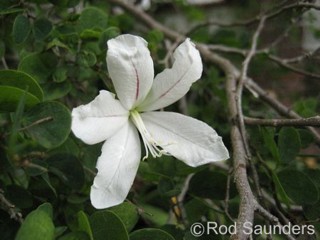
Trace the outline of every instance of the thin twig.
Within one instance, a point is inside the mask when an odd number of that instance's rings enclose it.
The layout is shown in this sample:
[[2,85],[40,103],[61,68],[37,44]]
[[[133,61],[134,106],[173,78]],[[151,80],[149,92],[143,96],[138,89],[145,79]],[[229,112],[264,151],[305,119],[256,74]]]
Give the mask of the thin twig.
[[9,69],[8,65],[7,64],[6,60],[3,56],[1,59],[3,65],[5,69]]
[[[258,97],[260,98],[267,103],[281,115],[287,117],[295,119],[301,119],[302,117],[294,111],[290,109],[276,99],[272,97],[263,89],[255,82],[251,79],[249,77],[246,81],[245,86]],[[320,145],[320,135],[316,129],[310,126],[306,128],[313,134],[313,135],[317,144]]]
[[296,119],[263,119],[247,117],[244,117],[245,124],[251,125],[270,126],[276,127],[281,126],[303,126],[303,127],[307,126],[311,126],[320,127],[320,116],[315,116],[315,117]]
[[271,10],[266,11],[260,15],[247,19],[228,23],[227,22],[213,21],[209,21],[195,25],[188,31],[186,35],[189,35],[200,28],[211,26],[213,25],[221,27],[236,27],[247,26],[255,23],[260,21],[262,16],[264,16],[268,20],[276,17],[286,11],[288,11],[296,8],[303,9],[313,9],[320,10],[320,5],[309,3],[296,2],[291,4],[284,5],[280,7],[273,11]]
[[42,119],[40,119],[34,122],[29,125],[19,129],[19,131],[24,131],[30,128],[43,123],[53,120],[53,117],[49,116],[50,117],[46,117]]
[[10,216],[10,218],[14,219],[15,220],[21,224],[23,221],[22,215],[11,202],[7,199],[5,197],[3,193],[4,193],[2,189],[0,189],[0,207],[7,212]]
[[268,54],[267,53],[268,58],[279,65],[292,71],[299,74],[313,78],[320,79],[320,75],[310,72],[304,70],[293,66],[287,63],[288,62],[274,55]]
[[237,103],[237,113],[239,126],[246,151],[247,157],[250,160],[251,156],[247,139],[242,110],[242,95],[244,83],[246,78],[247,78],[247,74],[249,66],[251,60],[255,54],[257,47],[258,39],[261,32],[264,26],[265,20],[266,19],[263,15],[260,20],[259,24],[253,36],[252,41],[251,47],[244,61],[243,62],[238,83],[236,90],[236,99],[235,99]]

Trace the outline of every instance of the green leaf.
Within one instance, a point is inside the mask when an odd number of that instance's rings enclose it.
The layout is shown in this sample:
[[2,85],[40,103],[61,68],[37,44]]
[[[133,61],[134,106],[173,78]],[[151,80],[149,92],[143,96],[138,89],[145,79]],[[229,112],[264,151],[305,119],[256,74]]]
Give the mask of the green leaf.
[[191,167],[180,161],[170,156],[163,156],[160,158],[149,158],[148,160],[148,164],[150,168],[150,169],[154,174],[158,174],[160,176],[166,176],[170,177],[177,176],[185,176],[191,173],[199,171],[199,170],[205,168],[202,166],[195,168]]
[[80,231],[83,231],[87,233],[90,238],[90,240],[94,240],[93,237],[91,228],[89,220],[86,214],[82,211],[81,211],[79,212],[78,212],[77,216],[79,228]]
[[51,218],[53,218],[53,209],[51,204],[49,203],[44,203],[38,207],[38,209],[44,212]]
[[70,132],[71,124],[71,118],[69,110],[65,106],[60,103],[56,102],[44,102],[38,104],[31,109],[24,115],[23,122],[24,129],[29,133],[32,138],[36,140],[39,144],[47,148],[53,148],[58,146],[62,144],[67,138]]
[[303,208],[305,216],[310,220],[317,220],[320,215],[320,201],[316,202],[318,203],[313,204],[309,204],[303,207],[305,208]]
[[319,197],[319,192],[317,188],[307,175],[300,171],[294,170],[283,170],[277,174],[280,182],[282,186],[288,197],[294,201],[295,203],[304,205],[307,204],[312,204],[318,201]]
[[15,87],[25,91],[27,90],[28,92],[36,97],[41,101],[43,98],[43,92],[36,80],[26,73],[20,71],[12,70],[0,70],[0,85]]
[[87,233],[80,231],[74,231],[76,232],[72,232],[65,235],[59,238],[59,240],[91,240]]
[[156,240],[154,239],[161,240],[175,240],[170,234],[162,230],[158,229],[149,228],[146,228],[138,230],[130,234],[130,240]]
[[108,209],[110,211],[114,213],[121,219],[125,226],[127,230],[127,232],[129,232],[133,229],[137,222],[139,218],[138,212],[136,206],[131,203],[127,202],[125,202],[117,206]]
[[261,132],[263,137],[264,142],[266,146],[270,152],[275,161],[278,163],[280,162],[280,157],[278,149],[274,139],[274,128],[261,128]]
[[0,86],[0,112],[13,112],[15,111],[22,96],[26,97],[24,103],[26,108],[29,108],[39,103],[39,99],[33,95],[25,91],[15,87],[5,86]]
[[23,15],[18,15],[15,19],[13,26],[12,33],[13,39],[16,44],[20,44],[24,42],[28,37],[31,29],[31,25],[28,18]]
[[18,69],[27,73],[34,77],[38,83],[42,83],[46,82],[49,77],[55,71],[57,63],[57,59],[56,56],[51,53],[46,52],[48,53],[44,53],[40,54],[39,53],[31,54],[25,57],[20,61]]
[[[203,198],[207,198],[220,200],[224,200],[226,195],[227,180],[227,176],[223,173],[217,171],[213,171],[205,170],[195,174],[191,179],[191,180],[189,184],[189,192],[194,195]],[[234,183],[230,180],[230,188],[229,197],[232,198],[236,195],[236,191]]]
[[107,14],[98,8],[94,7],[89,7],[85,9],[84,9],[81,14],[79,18],[78,26],[80,33],[87,29],[102,30],[106,29],[108,26],[108,18]]
[[281,201],[282,200],[288,207],[290,203],[290,200],[282,185],[281,184],[281,183],[276,173],[272,172],[272,178],[275,185],[276,191]]
[[149,222],[151,222],[156,226],[162,226],[166,224],[168,219],[169,215],[166,211],[162,210],[162,209],[155,206],[141,203],[138,204],[143,211],[141,215],[141,216]]
[[281,160],[285,163],[288,163],[293,161],[299,152],[300,150],[300,138],[299,134],[295,128],[291,127],[283,127],[285,128],[281,128],[280,132],[279,132],[278,145],[279,152]]
[[40,41],[44,39],[49,35],[52,30],[53,27],[51,22],[48,19],[42,18],[38,19],[34,22],[34,33],[35,39]]
[[311,117],[317,115],[317,113],[318,99],[314,98],[307,98],[309,99],[305,99],[295,102],[294,106],[294,110],[300,115],[303,117]]
[[120,34],[120,29],[116,27],[110,27],[101,33],[99,40],[99,46],[101,51],[107,50],[106,49],[106,43],[109,39],[114,38]]
[[70,154],[57,154],[52,156],[51,156],[45,161],[48,163],[49,167],[49,171],[53,172],[54,173],[67,185],[76,190],[77,190],[81,189],[84,183],[84,171],[82,165],[76,157]]
[[112,212],[107,210],[102,210],[104,211],[99,211],[90,216],[89,220],[91,225],[91,227],[93,234],[94,240],[127,240],[129,239],[127,231],[124,224],[117,215]]
[[93,52],[89,51],[85,51],[81,53],[79,57],[79,63],[84,66],[90,67],[97,63],[96,55]]
[[53,240],[54,238],[54,234],[55,228],[53,222],[51,218],[48,214],[42,207],[44,205],[40,205],[37,209],[33,211],[29,214],[28,215],[21,226],[16,236],[15,240]]
[[43,90],[45,94],[44,96],[44,100],[46,101],[50,101],[59,99],[65,96],[71,91],[72,87],[71,83],[66,81],[64,82],[58,83],[54,82],[50,82],[43,85]]
[[301,147],[302,148],[307,148],[309,145],[313,143],[314,139],[314,137],[310,131],[306,129],[300,129],[296,130],[298,131],[300,137]]
[[186,214],[188,217],[189,222],[195,222],[200,221],[202,216],[206,215],[208,211],[208,206],[205,205],[205,202],[198,198],[192,198],[192,199],[185,203],[184,207],[186,212]]
[[165,198],[176,196],[180,193],[181,190],[175,185],[173,180],[169,178],[165,177],[161,177],[159,182],[158,185],[158,190],[162,196],[167,197]]

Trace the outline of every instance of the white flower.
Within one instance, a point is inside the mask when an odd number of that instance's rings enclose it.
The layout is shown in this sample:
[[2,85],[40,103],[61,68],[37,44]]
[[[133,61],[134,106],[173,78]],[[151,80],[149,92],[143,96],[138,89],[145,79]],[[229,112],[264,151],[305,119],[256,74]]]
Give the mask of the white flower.
[[115,99],[115,95],[104,90],[91,102],[73,109],[72,114],[72,130],[75,135],[87,144],[94,144],[104,141],[101,155],[98,159],[96,167],[98,171],[91,189],[91,203],[96,208],[106,208],[122,203],[125,199],[133,183],[141,158],[141,148],[138,132],[140,133],[146,152],[145,159],[150,154],[154,157],[158,157],[164,154],[169,154],[191,166],[197,166],[216,161],[228,159],[229,155],[221,139],[211,127],[204,123],[193,118],[172,112],[159,112],[153,111],[167,106],[177,101],[187,93],[192,83],[199,79],[202,73],[202,62],[198,51],[189,39],[185,40],[175,51],[173,55],[174,59],[173,67],[158,74],[153,81],[154,73],[153,63],[145,40],[139,37],[127,34],[119,36],[108,41],[107,63],[109,74],[112,80],[119,100]]

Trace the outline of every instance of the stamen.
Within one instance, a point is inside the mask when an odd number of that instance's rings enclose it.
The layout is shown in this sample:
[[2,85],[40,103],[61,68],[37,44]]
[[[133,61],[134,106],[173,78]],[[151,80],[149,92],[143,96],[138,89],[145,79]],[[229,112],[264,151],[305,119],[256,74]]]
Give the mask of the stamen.
[[146,151],[146,155],[144,156],[143,160],[147,159],[149,155],[149,151],[154,158],[159,157],[163,155],[170,155],[164,150],[163,150],[150,133],[146,128],[143,122],[139,113],[135,110],[131,111],[130,117],[132,121],[139,131],[141,135]]

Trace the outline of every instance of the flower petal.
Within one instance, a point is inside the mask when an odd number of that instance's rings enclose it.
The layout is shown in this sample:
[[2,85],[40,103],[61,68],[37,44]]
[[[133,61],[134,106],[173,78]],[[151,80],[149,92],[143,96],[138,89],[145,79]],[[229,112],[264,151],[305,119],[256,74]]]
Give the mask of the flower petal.
[[155,77],[155,79],[151,89],[145,100],[141,104],[139,107],[139,110],[144,111],[150,111],[162,108],[167,106],[175,102],[185,95],[189,90],[193,82],[197,81],[201,76],[203,67],[200,55],[197,49],[195,48],[193,43],[188,39],[176,49],[173,55],[174,59],[173,67],[170,69],[166,69]]
[[157,143],[166,151],[178,159],[191,166],[197,166],[216,161],[228,159],[229,155],[228,151],[224,145],[221,137],[217,135],[216,131],[205,123],[193,118],[185,116],[181,114],[170,112],[149,112],[140,114],[147,129]]
[[109,74],[114,84],[117,95],[123,106],[129,110],[140,103],[145,98],[151,87],[154,76],[153,62],[147,47],[147,42],[142,38],[128,34],[124,34],[108,41],[107,64]]
[[97,209],[106,208],[122,203],[125,199],[133,183],[139,164],[141,156],[140,142],[138,133],[132,123],[128,122],[119,132],[105,142],[102,148],[102,153],[98,160],[97,165],[98,172],[94,180],[94,183],[91,188],[90,196],[92,205]]
[[128,121],[129,112],[123,107],[119,101],[114,98],[114,94],[104,90],[102,90],[98,96],[91,102],[85,105],[82,105],[72,110],[72,124],[71,128],[76,137],[80,138],[83,141],[88,144],[94,144],[105,140],[111,136],[121,127]]

